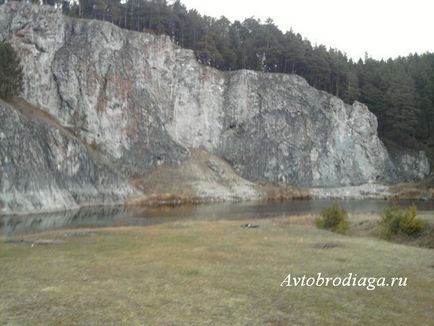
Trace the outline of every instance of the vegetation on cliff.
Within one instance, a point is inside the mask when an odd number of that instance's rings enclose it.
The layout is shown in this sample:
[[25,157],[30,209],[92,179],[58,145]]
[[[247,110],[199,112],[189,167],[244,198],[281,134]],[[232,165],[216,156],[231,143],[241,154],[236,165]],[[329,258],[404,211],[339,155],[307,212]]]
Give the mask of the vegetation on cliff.
[[7,99],[14,96],[19,94],[22,88],[22,68],[20,65],[20,60],[12,46],[8,43],[4,42],[0,42],[0,98]]

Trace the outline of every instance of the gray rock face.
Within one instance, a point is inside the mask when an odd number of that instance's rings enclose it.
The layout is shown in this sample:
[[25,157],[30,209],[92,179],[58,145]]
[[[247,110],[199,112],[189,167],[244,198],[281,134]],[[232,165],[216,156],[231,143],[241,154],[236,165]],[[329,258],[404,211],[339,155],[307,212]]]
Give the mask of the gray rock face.
[[108,167],[94,159],[87,148],[78,140],[61,130],[23,115],[6,103],[0,100],[0,211],[7,212],[20,212],[40,210],[57,210],[77,208],[81,205],[100,203],[111,203],[122,202],[125,197],[135,191]]
[[240,174],[252,180],[263,179],[309,186],[354,185],[382,181],[389,176],[391,164],[384,146],[377,136],[377,119],[365,106],[359,103],[347,105],[337,98],[311,87],[301,78],[294,76],[260,74],[248,72],[243,72],[233,75],[228,100],[231,107],[241,107],[240,98],[248,99],[244,109],[248,116],[238,114],[230,115],[231,123],[222,134],[222,145],[219,149]]
[[422,179],[426,177],[430,174],[430,166],[429,161],[424,151],[412,152],[407,151],[405,152],[395,153],[391,155],[392,160],[394,163],[396,174],[396,180],[401,182],[406,181],[410,181]]
[[165,89],[169,76],[162,85],[154,76],[156,67],[145,59],[146,52],[157,60],[164,59],[159,64],[164,66],[165,57],[158,52],[165,47],[164,42],[173,46],[168,39],[159,40],[152,37],[143,37],[138,33],[129,33],[113,26],[96,21],[74,20],[64,16],[52,7],[12,3],[0,7],[0,31],[2,39],[9,39],[18,51],[24,67],[25,77],[23,97],[31,103],[46,110],[54,116],[64,125],[75,129],[86,142],[97,144],[126,175],[140,175],[162,162],[176,163],[188,155],[188,151],[169,136],[164,123],[169,118],[161,108],[167,106],[170,89]]
[[[45,110],[57,118],[63,125],[73,128],[81,138],[96,145],[124,175],[130,177],[143,175],[163,163],[177,164],[189,156],[190,148],[203,148],[226,159],[240,175],[250,180],[267,180],[307,186],[343,186],[395,180],[398,173],[384,146],[377,136],[377,120],[364,104],[346,105],[338,98],[309,86],[305,80],[295,75],[268,74],[249,71],[223,72],[198,64],[192,51],[179,48],[167,37],[122,30],[109,23],[76,19],[63,16],[53,8],[11,3],[0,7],[0,39],[8,39],[18,51],[24,65],[25,81],[23,96],[27,101]],[[419,173],[410,175],[418,178],[426,175],[425,162],[415,157],[411,164]]]
[[378,184],[364,184],[359,186],[338,187],[324,188],[314,188],[310,189],[310,193],[313,199],[342,199],[351,200],[374,199],[382,199],[389,198],[392,194],[389,186]]

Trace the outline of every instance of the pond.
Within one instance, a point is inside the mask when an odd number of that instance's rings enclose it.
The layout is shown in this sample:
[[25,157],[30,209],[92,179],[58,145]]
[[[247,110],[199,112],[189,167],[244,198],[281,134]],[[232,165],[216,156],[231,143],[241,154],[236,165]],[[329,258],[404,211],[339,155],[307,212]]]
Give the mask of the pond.
[[[0,236],[8,237],[57,229],[88,228],[129,226],[143,226],[183,220],[247,219],[257,219],[302,214],[317,213],[331,204],[331,200],[294,200],[281,202],[261,202],[225,203],[201,205],[190,205],[170,207],[145,208],[103,207],[84,208],[79,210],[62,212],[30,215],[9,215],[0,217]],[[379,213],[389,204],[386,200],[346,200],[340,202],[351,213]],[[414,201],[421,212],[434,212],[434,201]],[[410,205],[413,201],[402,201],[399,205],[404,206]]]

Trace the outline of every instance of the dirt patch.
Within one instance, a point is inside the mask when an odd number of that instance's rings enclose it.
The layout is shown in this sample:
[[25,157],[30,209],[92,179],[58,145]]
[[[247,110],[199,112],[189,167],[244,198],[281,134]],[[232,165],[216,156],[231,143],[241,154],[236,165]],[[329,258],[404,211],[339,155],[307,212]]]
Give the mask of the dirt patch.
[[93,237],[97,235],[95,232],[85,231],[73,231],[71,232],[67,232],[62,235],[64,238],[73,237]]
[[25,244],[33,246],[31,247],[38,245],[57,245],[62,244],[65,242],[63,240],[57,239],[39,239],[35,240],[17,239],[15,240],[13,239],[9,240],[6,240],[5,243],[20,244]]
[[327,242],[323,243],[315,243],[313,247],[317,249],[331,249],[339,247],[342,247],[343,245],[339,243],[335,242]]
[[308,226],[312,226],[314,223],[315,216],[311,215],[295,215],[295,216],[276,218],[274,218],[271,220],[273,224],[281,227],[285,227],[289,225],[297,225]]
[[229,201],[234,202],[252,200],[271,200],[275,201],[291,199],[309,199],[308,193],[302,189],[290,186],[283,186],[266,183],[260,184],[248,181],[237,175],[228,162],[203,150],[195,149],[191,153],[191,157],[178,166],[164,164],[148,175],[132,179],[131,183],[145,194],[144,196],[132,198],[127,201],[127,205],[154,206],[207,203]]
[[18,97],[16,97],[8,101],[10,104],[21,113],[30,118],[35,119],[42,122],[47,124],[61,131],[70,137],[76,138],[76,135],[69,129],[60,124],[57,119],[47,112],[40,109],[32,105],[23,99]]
[[258,183],[258,187],[261,191],[265,193],[265,199],[269,201],[282,201],[290,199],[307,200],[311,198],[309,193],[304,189],[289,185],[281,185],[269,183]]

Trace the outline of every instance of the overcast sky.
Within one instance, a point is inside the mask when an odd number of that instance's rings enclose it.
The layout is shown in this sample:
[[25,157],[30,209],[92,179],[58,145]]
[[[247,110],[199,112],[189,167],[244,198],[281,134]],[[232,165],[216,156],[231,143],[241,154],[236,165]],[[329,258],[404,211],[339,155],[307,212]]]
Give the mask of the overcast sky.
[[322,44],[342,50],[354,59],[363,58],[366,51],[372,57],[377,59],[401,56],[416,52],[421,53],[429,51],[434,53],[434,0],[286,0],[181,0],[187,7],[197,9],[200,13],[215,17],[225,16],[232,21],[251,17],[260,18],[263,22],[268,16],[272,18],[282,31],[286,31],[291,28],[313,43]]

